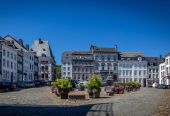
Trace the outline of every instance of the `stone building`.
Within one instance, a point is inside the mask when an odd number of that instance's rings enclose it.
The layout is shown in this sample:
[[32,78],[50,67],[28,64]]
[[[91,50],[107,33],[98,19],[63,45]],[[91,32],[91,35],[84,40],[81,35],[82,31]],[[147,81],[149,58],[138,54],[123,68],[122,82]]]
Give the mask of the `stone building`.
[[48,41],[43,41],[45,40],[37,39],[39,40],[35,40],[33,43],[32,48],[31,46],[32,50],[36,53],[36,56],[38,56],[39,66],[38,65],[39,69],[39,74],[38,74],[41,80],[50,81],[55,80],[56,78],[56,76],[55,71],[56,73],[55,67],[55,63],[56,63],[51,49]]
[[95,63],[94,68],[95,66],[95,71],[93,72],[97,75],[100,75],[102,79],[102,81],[112,80],[117,81],[118,81],[118,67],[119,51],[118,53],[117,48],[106,48],[98,47],[94,45],[91,45],[91,49],[90,47],[91,52],[93,55]]
[[94,73],[94,59],[92,54],[90,53],[92,52],[86,51],[67,51],[62,54],[62,77],[65,78],[69,77],[70,78],[76,80],[85,81],[89,79]]

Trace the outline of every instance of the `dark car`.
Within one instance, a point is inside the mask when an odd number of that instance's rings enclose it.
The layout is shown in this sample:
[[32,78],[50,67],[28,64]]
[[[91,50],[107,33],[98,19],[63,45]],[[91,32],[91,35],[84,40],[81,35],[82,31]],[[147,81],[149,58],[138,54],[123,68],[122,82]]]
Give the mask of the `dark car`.
[[25,83],[23,82],[18,82],[16,85],[17,88],[25,88]]
[[42,80],[41,81],[41,86],[46,86],[46,81]]
[[35,87],[37,87],[41,86],[41,81],[40,80],[36,80],[34,81]]
[[169,87],[169,86],[164,84],[160,84],[155,88],[162,89],[168,89]]
[[10,83],[8,82],[1,82],[0,86],[1,84],[1,87],[0,88],[4,90],[5,89],[7,89],[8,90],[10,86]]
[[49,86],[51,86],[52,81],[46,81],[46,85]]

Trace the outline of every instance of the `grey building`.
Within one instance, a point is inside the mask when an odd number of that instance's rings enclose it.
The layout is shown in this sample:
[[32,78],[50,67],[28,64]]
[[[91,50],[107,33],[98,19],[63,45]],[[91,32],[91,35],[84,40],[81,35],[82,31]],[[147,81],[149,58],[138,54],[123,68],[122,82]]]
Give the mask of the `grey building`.
[[38,65],[39,69],[38,67],[39,71],[39,74],[38,74],[41,79],[41,80],[50,81],[54,80],[56,79],[55,70],[55,63],[56,63],[53,55],[48,41],[43,41],[45,40],[37,39],[39,40],[35,40],[33,43],[31,49],[32,47],[32,49],[36,54],[37,57],[38,55],[39,67]]
[[94,73],[94,61],[93,54],[91,52],[87,51],[82,51],[80,52],[76,51],[72,53],[72,73],[73,79],[84,81],[84,80],[88,80]]
[[113,48],[104,48],[98,47],[94,45],[93,46],[92,44],[90,49],[92,54],[93,54],[95,63],[95,69],[94,73],[97,75],[100,75],[103,81],[111,80],[118,81],[118,66],[119,52],[117,51],[117,47]]
[[160,57],[145,57],[146,62],[147,60],[148,71],[148,75],[147,82],[148,86],[152,86],[152,85],[154,82],[159,83],[159,64],[165,61],[164,60],[164,59]]
[[83,81],[88,80],[94,73],[94,61],[93,54],[91,52],[87,51],[67,51],[69,52],[64,52],[62,55],[62,76],[63,78],[70,77],[71,79]]

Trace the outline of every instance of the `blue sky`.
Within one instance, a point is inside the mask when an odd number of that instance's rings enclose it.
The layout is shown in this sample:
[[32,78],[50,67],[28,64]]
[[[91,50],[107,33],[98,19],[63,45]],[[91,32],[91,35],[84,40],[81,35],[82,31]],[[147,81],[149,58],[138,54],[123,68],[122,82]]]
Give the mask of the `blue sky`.
[[169,0],[101,0],[59,0],[61,1],[48,0],[0,0],[0,36],[4,37],[4,36],[9,34],[14,37],[23,39],[25,43],[31,44],[36,39],[41,38],[49,41],[54,55],[57,63],[60,63],[61,57],[62,52],[69,50],[89,50],[90,45],[93,44],[103,47],[113,47],[117,43],[119,51],[144,52],[146,56],[159,56],[160,54],[164,55],[168,52],[170,52],[170,4]]

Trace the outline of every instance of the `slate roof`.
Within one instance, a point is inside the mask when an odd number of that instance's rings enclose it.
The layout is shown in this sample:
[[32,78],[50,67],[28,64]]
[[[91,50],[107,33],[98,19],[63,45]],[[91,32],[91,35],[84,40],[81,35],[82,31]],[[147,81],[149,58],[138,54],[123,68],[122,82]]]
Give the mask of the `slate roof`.
[[121,52],[120,55],[122,57],[136,57],[140,56],[143,57],[144,55],[144,53],[140,52]]

